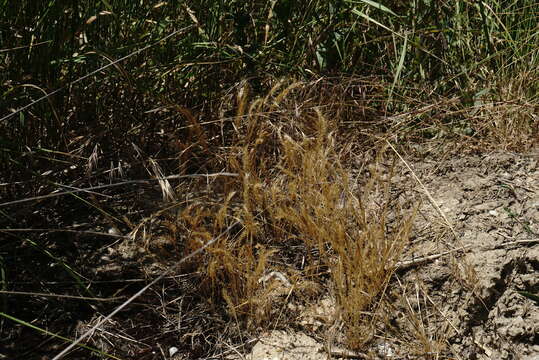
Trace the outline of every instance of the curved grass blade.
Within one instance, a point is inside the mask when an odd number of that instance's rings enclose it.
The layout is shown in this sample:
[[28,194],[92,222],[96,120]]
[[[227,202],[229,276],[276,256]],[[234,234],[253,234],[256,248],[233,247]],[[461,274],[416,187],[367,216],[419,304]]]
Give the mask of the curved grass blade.
[[382,4],[379,3],[374,1],[368,0],[358,0],[360,1],[375,8],[388,13],[394,16],[399,17],[401,17],[398,15],[390,9]]
[[[51,332],[29,323],[20,319],[14,317],[0,311],[0,316],[8,319],[37,331],[41,332],[42,334],[58,338],[67,342],[73,343],[75,341],[68,338]],[[110,354],[104,352],[98,349],[79,343],[77,346],[88,350],[111,359],[122,360],[122,359]]]
[[535,295],[531,293],[523,291],[518,291],[519,294],[535,302],[536,305],[539,306],[539,295]]

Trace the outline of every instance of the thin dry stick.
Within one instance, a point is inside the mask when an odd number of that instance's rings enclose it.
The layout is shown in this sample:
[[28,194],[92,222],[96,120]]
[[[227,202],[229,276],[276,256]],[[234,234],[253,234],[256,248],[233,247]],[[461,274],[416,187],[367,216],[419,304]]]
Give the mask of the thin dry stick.
[[446,255],[466,249],[470,247],[472,247],[472,245],[467,245],[440,253],[422,257],[416,259],[401,261],[396,264],[396,269],[401,269],[405,268],[419,264],[435,260]]
[[235,177],[240,176],[236,173],[219,172],[221,173],[203,174],[177,175],[172,175],[161,178],[148,179],[136,180],[130,180],[112,184],[102,185],[85,188],[74,188],[74,190],[61,192],[53,193],[46,195],[22,199],[4,203],[0,203],[0,207],[22,203],[32,201],[55,197],[82,192],[88,192],[91,190],[102,189],[132,184],[146,184],[151,182],[167,180],[174,179],[195,178],[200,177],[205,177],[207,178],[221,176],[228,176]]
[[230,345],[226,342],[222,342],[231,350],[228,351],[233,352],[239,357],[239,359],[243,360],[247,360],[245,356],[238,351],[237,348]]
[[536,239],[526,239],[511,241],[504,243],[491,246],[487,247],[484,247],[485,250],[491,250],[503,248],[513,245],[526,244],[530,244],[539,242],[539,238],[534,238]]
[[92,297],[75,296],[71,295],[58,294],[38,293],[34,292],[14,291],[10,291],[0,290],[0,294],[13,295],[38,296],[36,297],[47,297],[62,298],[92,301],[109,302],[118,301],[126,298],[124,297],[100,298]]
[[[129,283],[144,282],[148,279],[140,278],[135,278],[133,279],[124,279],[110,280],[96,281],[92,280],[92,284],[102,284],[123,283]],[[60,285],[73,284],[77,281],[45,281],[40,284],[51,285]],[[175,279],[190,276],[192,274],[181,274],[179,275],[174,275],[164,278],[167,279]],[[22,281],[18,282],[12,282],[12,284],[35,284],[35,282],[29,281]]]
[[[422,257],[410,260],[401,261],[396,264],[396,269],[401,269],[412,266],[431,261],[452,253],[467,249],[473,247],[473,244],[468,245],[457,248],[440,253]],[[478,248],[481,250],[493,250],[508,247],[513,245],[526,244],[530,244],[539,242],[539,239],[525,239],[523,240],[517,240],[491,246],[486,246]]]
[[123,238],[128,239],[131,237],[124,235],[120,235],[108,233],[92,231],[86,231],[67,229],[42,228],[18,228],[16,229],[0,229],[0,232],[58,232],[77,233],[79,234],[94,235],[111,237],[116,238]]
[[[423,189],[429,201],[433,206],[441,217],[443,218],[447,225],[450,229],[456,241],[461,243],[460,239],[457,235],[453,227],[433,198],[428,190],[413,170],[400,154],[386,138],[385,140],[389,146],[395,153],[399,158],[405,165],[411,173],[414,178],[419,184]],[[459,245],[464,246],[463,243]]]
[[83,340],[90,335],[100,326],[105,322],[111,319],[115,315],[140,296],[152,286],[154,285],[178,268],[178,266],[187,260],[201,253],[206,249],[213,244],[225,234],[229,232],[232,228],[239,224],[239,222],[235,222],[217,236],[192,253],[182,258],[176,265],[171,267],[160,275],[119,306],[107,316],[98,321],[94,326],[78,338],[52,359],[53,360],[59,360]]
[[110,337],[115,337],[123,339],[134,343],[141,344],[145,346],[149,346],[149,344],[142,342],[138,341],[127,336],[121,335],[114,333],[112,333],[103,329],[97,329],[102,333],[107,335]]
[[42,41],[34,44],[21,46],[10,48],[0,49],[0,53],[9,52],[16,50],[18,50],[28,48],[33,48],[38,46],[41,45],[47,44],[52,42],[52,40],[48,40],[46,41]]

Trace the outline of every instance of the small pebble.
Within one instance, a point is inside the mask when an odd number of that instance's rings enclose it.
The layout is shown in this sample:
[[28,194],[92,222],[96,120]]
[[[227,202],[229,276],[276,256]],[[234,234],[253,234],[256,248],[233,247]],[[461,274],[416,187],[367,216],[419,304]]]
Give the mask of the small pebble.
[[109,228],[107,232],[109,232],[107,233],[111,235],[115,235],[117,236],[121,235],[120,231],[115,227],[110,227],[112,228]]
[[177,347],[172,346],[172,347],[169,348],[169,356],[172,357],[179,351]]

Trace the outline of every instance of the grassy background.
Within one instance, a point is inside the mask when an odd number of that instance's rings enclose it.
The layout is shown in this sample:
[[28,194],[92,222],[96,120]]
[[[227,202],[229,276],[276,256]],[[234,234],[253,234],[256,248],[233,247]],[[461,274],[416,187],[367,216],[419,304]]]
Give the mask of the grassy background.
[[[359,310],[368,309],[387,282],[409,232],[409,217],[404,214],[396,219],[404,233],[386,234],[386,226],[370,222],[369,210],[384,218],[388,208],[368,210],[369,194],[354,195],[351,202],[342,203],[343,194],[352,194],[346,175],[361,150],[375,163],[382,139],[389,138],[401,147],[434,139],[456,139],[468,152],[491,147],[520,150],[530,147],[539,136],[537,121],[539,33],[537,25],[539,6],[535,1],[384,1],[224,1],[159,2],[141,1],[5,1],[0,2],[0,195],[0,260],[1,290],[110,297],[118,291],[110,282],[100,286],[89,270],[101,248],[109,246],[110,237],[85,238],[85,231],[105,232],[114,227],[148,251],[162,253],[161,261],[176,261],[236,221],[241,225],[199,260],[202,266],[189,265],[183,272],[199,269],[200,298],[193,296],[193,305],[208,296],[215,300],[206,310],[233,319],[249,330],[271,317],[275,306],[257,281],[267,269],[283,267],[271,259],[283,256],[299,278],[311,279],[301,290],[316,298],[328,267],[347,324],[350,344],[359,349],[369,338],[353,337],[364,319],[356,318]],[[97,306],[90,301],[71,302],[61,298],[20,298],[4,293],[1,304],[3,313],[70,336],[74,333],[67,324],[90,319]],[[237,177],[187,178],[169,182],[130,184],[93,193],[82,193],[12,204],[8,203],[72,189],[178,174],[187,175],[224,172],[235,173]],[[27,325],[13,332],[13,321],[3,318],[2,337],[13,354],[23,354],[25,340],[40,351]],[[388,202],[387,186],[374,171],[363,180]],[[188,352],[193,359],[214,350],[199,335]],[[305,253],[310,265],[301,269],[289,248]],[[212,326],[196,318],[190,326],[208,331]],[[22,111],[16,110],[59,89],[56,93]],[[351,239],[363,238],[355,252],[349,252]],[[370,264],[378,270],[372,274],[357,264]],[[131,270],[124,269],[118,276],[126,280]],[[373,266],[383,253],[383,267]],[[159,200],[160,191],[172,203]],[[98,309],[104,312],[111,308],[101,304]],[[150,313],[146,322],[160,316]]]

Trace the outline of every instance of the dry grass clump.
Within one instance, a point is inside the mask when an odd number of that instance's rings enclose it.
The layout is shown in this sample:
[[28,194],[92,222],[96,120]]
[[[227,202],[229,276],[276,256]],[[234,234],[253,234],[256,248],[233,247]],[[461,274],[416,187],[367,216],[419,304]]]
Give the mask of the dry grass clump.
[[529,148],[535,144],[539,138],[539,119],[537,115],[539,108],[537,104],[539,93],[537,86],[539,78],[536,72],[524,71],[510,77],[495,78],[484,91],[476,95],[474,99],[474,106],[469,109],[468,118],[473,128],[476,132],[473,137],[477,139],[485,146],[518,151]]
[[[385,310],[379,301],[410,234],[412,214],[405,215],[392,207],[390,187],[391,172],[381,170],[381,154],[365,173],[365,179],[353,179],[350,169],[342,165],[342,158],[351,157],[350,150],[336,139],[339,119],[326,117],[321,108],[310,108],[299,112],[288,112],[286,99],[297,95],[303,85],[299,82],[288,86],[279,84],[265,97],[248,104],[245,90],[240,91],[237,116],[234,120],[233,146],[224,147],[218,156],[226,160],[227,171],[240,175],[213,181],[206,195],[177,213],[175,226],[184,230],[182,243],[187,254],[235,223],[231,230],[208,249],[208,256],[197,259],[199,269],[203,274],[202,285],[216,302],[226,304],[230,318],[251,328],[267,324],[280,311],[284,300],[278,295],[299,295],[309,287],[310,298],[323,295],[321,289],[329,286],[337,301],[350,345],[357,349],[372,337],[377,312]],[[214,200],[208,201],[211,192]],[[273,278],[267,274],[279,274]]]
[[458,96],[429,96],[426,101],[422,98],[420,89],[415,89],[412,96],[401,96],[396,99],[401,110],[387,117],[389,129],[386,135],[393,134],[393,139],[405,144],[410,143],[414,144],[435,141],[441,146],[446,145],[457,147],[457,151],[483,151],[489,149],[502,149],[514,151],[521,151],[529,149],[536,145],[539,138],[539,124],[537,100],[539,95],[537,71],[519,71],[510,75],[502,74],[491,74],[488,81],[483,84],[473,83]]

